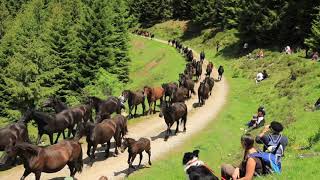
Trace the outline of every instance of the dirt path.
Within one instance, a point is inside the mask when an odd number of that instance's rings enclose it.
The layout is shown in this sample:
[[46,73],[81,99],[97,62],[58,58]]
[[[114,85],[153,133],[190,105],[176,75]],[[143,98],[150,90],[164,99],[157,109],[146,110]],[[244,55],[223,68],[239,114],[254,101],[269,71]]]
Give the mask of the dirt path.
[[[226,98],[228,91],[228,84],[223,77],[222,81],[215,83],[215,84],[212,94],[206,102],[204,106],[197,108],[193,108],[193,104],[198,102],[197,95],[193,95],[191,99],[186,102],[189,111],[187,125],[187,129],[186,133],[180,132],[175,136],[171,136],[166,143],[163,138],[166,127],[164,120],[158,117],[158,114],[149,117],[145,120],[129,127],[129,132],[128,137],[138,138],[143,137],[151,138],[152,154],[152,161],[153,161],[162,156],[173,148],[183,144],[191,136],[199,132],[206,127],[209,122],[215,119],[221,109],[226,102]],[[102,175],[106,176],[110,179],[123,179],[128,171],[127,159],[128,155],[127,152],[121,153],[116,157],[112,157],[112,156],[105,160],[103,157],[104,154],[102,152],[97,155],[97,160],[92,167],[85,165],[83,172],[80,174],[77,173],[75,177],[80,180],[96,180]],[[23,173],[23,166],[18,166],[18,167],[11,169],[4,173],[0,173],[0,179],[6,180],[10,179],[14,180],[20,178]],[[62,179],[65,177],[69,176],[69,171],[67,167],[59,172],[50,174],[42,173],[41,179]],[[148,167],[147,162],[147,156],[145,153],[142,163]],[[25,179],[34,179],[34,175],[32,174]],[[154,40],[162,43],[166,43],[168,42],[156,39]],[[138,164],[138,155],[133,165]],[[216,79],[217,76],[216,68],[213,74]],[[204,71],[207,64],[206,60],[203,65]],[[199,84],[197,82],[195,89],[197,91]],[[199,54],[195,53],[195,57],[199,57]],[[204,75],[201,76],[201,82],[204,78]],[[88,159],[85,154],[85,163]],[[87,147],[83,147],[85,153]],[[113,154],[113,147],[111,150],[111,154]],[[177,126],[173,125],[172,130]],[[180,130],[182,130],[182,126],[180,126]]]

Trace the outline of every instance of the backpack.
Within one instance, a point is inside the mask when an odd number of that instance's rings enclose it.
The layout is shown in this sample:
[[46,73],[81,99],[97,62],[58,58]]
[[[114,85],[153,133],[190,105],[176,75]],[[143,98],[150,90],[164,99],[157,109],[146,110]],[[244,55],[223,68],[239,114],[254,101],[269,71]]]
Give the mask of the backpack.
[[268,142],[267,147],[268,152],[273,154],[279,157],[283,157],[284,153],[283,147],[280,142],[282,137],[282,135],[279,135],[274,139],[272,135],[270,133],[268,136],[269,140],[269,144]]
[[247,157],[258,158],[262,161],[263,174],[270,174],[275,173],[280,174],[281,172],[281,165],[280,161],[279,161],[277,156],[271,153],[263,152],[258,152],[251,154]]

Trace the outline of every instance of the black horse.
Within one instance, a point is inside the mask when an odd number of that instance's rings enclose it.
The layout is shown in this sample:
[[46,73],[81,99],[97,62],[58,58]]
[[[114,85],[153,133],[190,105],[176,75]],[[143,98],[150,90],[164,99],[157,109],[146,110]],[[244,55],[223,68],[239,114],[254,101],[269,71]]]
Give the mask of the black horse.
[[[40,141],[43,134],[47,134],[49,136],[50,142],[52,145],[53,143],[53,134],[56,133],[60,133],[67,129],[68,127],[68,123],[67,125],[64,120],[60,121],[56,121],[55,117],[43,112],[36,111],[32,109],[28,109],[25,114],[24,118],[24,122],[27,123],[31,120],[33,119],[37,125],[38,131],[38,136],[36,144],[37,142],[38,145]],[[55,142],[59,141],[58,140],[58,136],[56,140]],[[73,128],[74,127],[70,127],[69,125],[69,128]]]
[[121,114],[121,110],[125,108],[123,104],[121,102],[119,98],[112,96],[110,96],[107,100],[103,100],[97,97],[91,96],[87,98],[89,99],[89,101],[95,109],[96,111],[96,121],[99,122],[103,120],[104,119],[108,119],[112,113],[116,112],[117,114]]
[[[31,143],[28,134],[27,125],[24,123],[23,118],[16,123],[10,124],[0,129],[0,151],[5,151],[12,147],[13,146],[18,143],[25,142]],[[6,156],[2,161],[6,161],[6,157],[7,158]],[[16,157],[13,157],[14,160],[16,159]],[[14,163],[16,161],[14,161],[12,162]]]
[[172,83],[166,83],[162,84],[162,88],[163,88],[165,93],[164,100],[165,102],[167,98],[168,97],[169,97],[169,101],[173,100],[172,99],[173,94],[176,90],[177,92],[178,86],[178,84],[174,82],[170,82]]
[[132,117],[132,111],[134,107],[135,111],[134,116],[136,116],[137,107],[140,103],[142,105],[143,111],[142,115],[146,114],[145,113],[145,99],[144,92],[142,91],[138,91],[134,92],[130,90],[124,90],[122,93],[123,98],[124,96],[125,101],[128,101],[129,111],[129,117]]
[[194,89],[195,85],[194,81],[186,76],[187,75],[182,75],[181,77],[180,75],[179,82],[179,86],[182,87],[186,87],[184,88],[188,89],[188,95],[189,99],[191,97],[191,93],[194,94],[195,94],[195,93]]
[[205,104],[205,100],[208,99],[209,95],[210,89],[208,84],[204,82],[201,82],[199,87],[198,90],[198,95],[199,105],[203,105]]
[[202,74],[202,62],[201,61],[197,61],[196,64],[196,71],[195,76],[196,74],[196,80],[198,81],[200,78]]
[[175,133],[177,134],[179,130],[179,120],[182,119],[182,121],[184,124],[184,132],[186,131],[187,113],[188,115],[187,107],[185,103],[175,103],[171,105],[170,103],[164,102],[163,102],[161,106],[159,117],[164,117],[166,125],[167,125],[167,129],[165,139],[166,141],[171,133],[171,131],[170,129],[172,125],[176,122],[177,122],[177,125]]

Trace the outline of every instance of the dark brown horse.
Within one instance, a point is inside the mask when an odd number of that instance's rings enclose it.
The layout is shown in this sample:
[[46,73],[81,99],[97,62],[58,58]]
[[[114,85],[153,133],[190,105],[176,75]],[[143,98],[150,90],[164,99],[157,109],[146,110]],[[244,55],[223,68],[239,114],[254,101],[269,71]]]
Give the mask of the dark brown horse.
[[145,113],[145,99],[144,92],[142,91],[138,91],[134,92],[130,90],[124,90],[122,93],[123,98],[124,96],[125,101],[128,101],[129,111],[129,117],[132,117],[132,111],[134,107],[135,111],[134,116],[136,116],[137,107],[140,103],[142,105],[143,111],[142,115],[146,114]]
[[145,86],[144,89],[144,96],[147,97],[148,102],[149,106],[149,110],[148,111],[151,115],[152,107],[152,103],[153,105],[153,113],[155,113],[156,103],[157,100],[160,100],[160,104],[162,103],[164,94],[165,94],[164,89],[161,87],[156,87],[152,88],[148,86]]
[[202,61],[197,61],[196,66],[196,71],[195,76],[196,74],[196,80],[198,81],[200,78],[202,74]]
[[208,84],[209,86],[210,96],[212,94],[212,90],[214,86],[215,82],[214,83],[214,78],[210,77],[207,76],[204,81],[204,82]]
[[[28,132],[26,124],[23,122],[23,118],[16,123],[10,124],[0,129],[0,151],[5,151],[7,150],[16,144],[16,143],[27,142],[31,143],[28,134]],[[5,156],[3,160],[2,158],[2,161],[6,161],[7,156]],[[15,163],[15,161],[16,157],[13,157],[13,163]],[[0,163],[4,163],[6,162],[2,162]]]
[[122,115],[115,115],[112,119],[120,129],[120,137],[123,138],[128,132],[127,122],[127,118]]
[[213,68],[213,63],[211,62],[209,62],[206,69],[206,76],[210,76],[212,72]]
[[[79,125],[79,123],[84,122],[90,121],[93,122],[92,115],[92,107],[94,107],[90,104],[86,105],[82,105],[77,107],[69,108],[55,115],[55,118],[57,122],[64,122],[64,124],[68,126],[68,133],[67,137],[70,137],[71,133],[74,135],[75,134],[74,129],[75,125]],[[57,143],[57,141],[61,134],[61,132],[58,132],[58,135],[55,143]],[[63,133],[64,136],[64,130],[62,133]]]
[[173,93],[172,101],[171,101],[172,103],[181,102],[185,102],[185,101],[188,97],[188,89],[187,89],[184,87],[179,87],[176,92]]
[[183,129],[184,133],[186,131],[187,113],[188,115],[187,107],[185,103],[175,103],[171,105],[170,103],[164,102],[161,106],[161,110],[159,116],[160,117],[164,117],[167,127],[166,135],[165,138],[166,141],[171,133],[170,127],[176,122],[177,124],[175,134],[177,134],[179,130],[179,121],[181,118],[184,124],[184,131]]
[[199,105],[203,105],[205,104],[205,100],[208,99],[209,95],[210,89],[208,84],[204,82],[201,82],[199,87],[198,90],[198,95]]
[[193,80],[188,78],[184,75],[182,75],[179,80],[179,85],[186,88],[187,90],[188,88],[188,95],[189,99],[191,97],[191,93],[194,94],[195,94],[194,88],[195,84]]
[[[87,122],[89,119],[92,123],[93,122],[92,115],[92,105],[83,105],[76,107],[69,108],[60,100],[56,98],[50,98],[44,103],[44,107],[52,107],[54,108],[56,113],[57,113],[56,117],[59,118],[65,119],[69,124],[73,124],[75,125],[81,122]],[[75,134],[74,133],[73,129],[68,131],[68,137],[70,137],[71,133]],[[61,133],[58,133],[58,137],[57,140],[60,137]],[[62,135],[63,133],[63,137],[66,137],[63,130]],[[91,103],[90,101],[89,104]]]
[[[24,118],[23,119],[25,123],[27,123],[31,120],[34,120],[37,125],[38,131],[38,135],[37,142],[35,143],[39,144],[40,141],[43,134],[47,134],[49,137],[51,145],[52,143],[53,145],[53,134],[56,133],[60,133],[64,131],[64,130],[68,128],[72,129],[73,127],[73,125],[71,125],[63,120],[59,119],[58,121],[55,117],[43,112],[36,111],[32,109],[28,109],[25,114]],[[56,140],[55,142],[59,141],[58,140],[58,136]]]
[[50,97],[49,99],[45,101],[43,106],[46,107],[53,107],[56,113],[59,113],[63,111],[64,110],[68,109],[68,106],[59,99],[55,97]]
[[95,152],[98,144],[104,145],[102,144],[107,143],[107,147],[105,150],[105,157],[109,157],[109,151],[111,144],[111,140],[113,136],[116,143],[115,150],[115,154],[118,154],[118,150],[117,147],[121,146],[121,141],[120,137],[121,131],[120,127],[118,127],[116,122],[115,121],[111,119],[106,119],[108,120],[105,120],[100,123],[95,123],[89,122],[85,123],[81,123],[77,129],[77,133],[76,137],[80,139],[82,136],[86,136],[87,146],[87,155],[92,159],[96,158],[95,157]]
[[129,152],[128,159],[129,168],[131,168],[135,169],[133,165],[132,164],[137,154],[139,154],[140,158],[139,165],[140,167],[143,156],[142,154],[144,150],[148,155],[149,157],[149,165],[153,165],[151,163],[151,144],[149,139],[145,138],[141,138],[137,141],[131,138],[124,138],[121,148],[121,152],[124,152],[128,147],[128,154]]
[[70,172],[70,176],[73,177],[77,172],[81,172],[83,167],[82,152],[81,144],[77,141],[73,140],[66,140],[57,144],[46,147],[40,147],[27,143],[19,143],[14,146],[10,149],[7,152],[9,156],[13,156],[18,155],[22,159],[24,166],[25,170],[20,180],[24,180],[30,173],[35,173],[36,180],[40,180],[41,172],[50,173],[54,173],[59,171],[65,167],[65,165],[68,165]]
[[96,121],[98,122],[103,120],[104,119],[108,119],[112,113],[116,112],[117,114],[121,114],[121,110],[125,108],[120,101],[120,99],[116,97],[110,96],[107,100],[103,100],[97,97],[91,96],[89,97],[88,98],[90,103],[92,104],[96,111]]
[[174,82],[170,82],[172,83],[166,83],[162,84],[162,88],[164,89],[165,94],[164,101],[166,101],[167,97],[169,97],[169,101],[170,101],[172,100],[172,96],[175,91],[177,91],[178,87],[178,84]]

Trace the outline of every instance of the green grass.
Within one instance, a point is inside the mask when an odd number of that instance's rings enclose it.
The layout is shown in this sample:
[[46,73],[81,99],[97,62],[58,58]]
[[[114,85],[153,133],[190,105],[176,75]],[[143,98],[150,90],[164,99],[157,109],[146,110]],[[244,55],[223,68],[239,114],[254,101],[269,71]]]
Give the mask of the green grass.
[[165,44],[160,43],[155,41],[151,41],[147,39],[141,37],[135,36],[131,36],[131,47],[129,52],[129,56],[132,61],[130,65],[130,82],[126,86],[126,88],[131,89],[142,89],[145,85],[152,86],[161,86],[161,84],[166,82],[177,81],[179,72],[180,73],[183,71],[185,66],[185,61],[183,57],[173,48]]
[[[225,74],[230,86],[230,93],[228,98],[228,102],[223,111],[216,120],[209,124],[205,130],[192,138],[186,143],[164,156],[160,161],[154,162],[152,168],[144,169],[130,176],[130,179],[184,179],[185,177],[181,161],[184,152],[196,149],[200,149],[200,159],[206,162],[209,166],[213,168],[217,175],[221,175],[219,167],[223,163],[231,163],[236,164],[241,160],[242,152],[240,145],[240,137],[243,132],[240,129],[250,118],[260,104],[263,104],[267,110],[266,122],[270,122],[275,119],[282,122],[285,126],[284,134],[289,137],[289,144],[283,162],[283,173],[278,176],[268,176],[261,179],[302,179],[319,179],[318,167],[320,156],[315,156],[304,158],[299,158],[299,154],[315,154],[320,152],[320,145],[319,141],[320,133],[320,112],[311,110],[313,104],[317,99],[320,93],[320,65],[309,61],[301,57],[303,53],[300,53],[290,56],[267,50],[265,59],[257,61],[249,61],[245,58],[234,58],[239,46],[237,37],[235,36],[236,30],[231,30],[215,34],[213,30],[204,30],[200,32],[186,33],[183,31],[193,28],[184,26],[185,22],[169,22],[159,24],[149,29],[155,34],[157,38],[169,39],[176,38],[181,39],[187,45],[199,51],[204,49],[208,59],[212,60],[216,66],[223,64],[227,73]],[[256,72],[265,68],[272,77],[258,85],[255,84],[254,79]],[[218,40],[222,45],[220,53],[215,53],[215,44]],[[291,74],[296,74],[298,78],[294,81],[290,79]],[[308,147],[311,143],[312,146],[307,150],[299,150],[303,147]],[[256,135],[261,129],[251,132]]]

